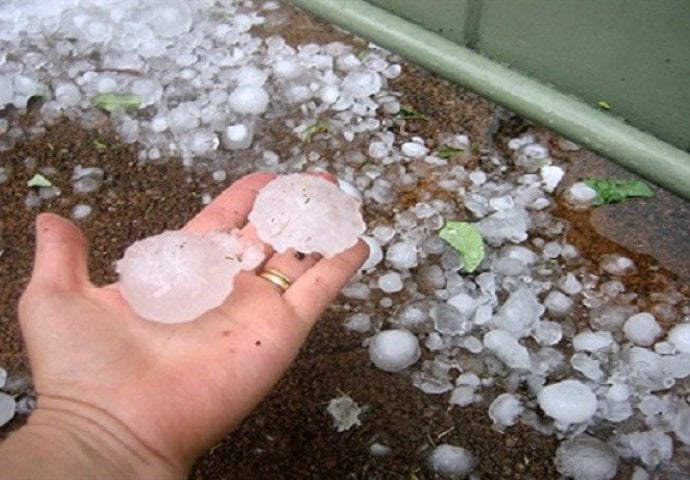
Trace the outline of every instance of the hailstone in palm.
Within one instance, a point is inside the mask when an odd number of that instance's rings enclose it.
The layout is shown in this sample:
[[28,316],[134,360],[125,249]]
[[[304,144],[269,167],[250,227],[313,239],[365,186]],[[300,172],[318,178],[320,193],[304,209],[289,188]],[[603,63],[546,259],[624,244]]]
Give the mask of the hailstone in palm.
[[116,269],[119,274],[119,287],[124,297],[134,311],[145,319],[165,323],[178,323],[193,320],[209,310],[219,306],[232,291],[234,278],[240,271],[254,268],[260,264],[264,256],[259,245],[245,238],[238,229],[229,233],[215,232],[201,234],[183,231],[167,231],[136,242],[127,248],[122,259],[117,262]]
[[278,252],[284,252],[291,248],[303,253],[319,253],[326,257],[331,257],[355,245],[360,235],[364,233],[366,226],[360,212],[361,204],[359,200],[343,191],[335,184],[319,176],[304,174],[291,174],[276,178],[261,189],[257,196],[254,206],[249,215],[249,220],[255,228],[260,239],[269,244]]

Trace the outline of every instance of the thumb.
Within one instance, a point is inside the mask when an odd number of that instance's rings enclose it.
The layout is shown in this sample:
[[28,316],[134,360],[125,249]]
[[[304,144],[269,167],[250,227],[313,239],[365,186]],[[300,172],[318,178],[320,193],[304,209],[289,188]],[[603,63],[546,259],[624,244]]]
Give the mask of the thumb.
[[61,291],[76,290],[89,284],[87,242],[81,231],[71,222],[55,214],[44,213],[38,215],[36,221],[36,249],[33,270],[29,286],[33,289],[37,287],[55,291]]

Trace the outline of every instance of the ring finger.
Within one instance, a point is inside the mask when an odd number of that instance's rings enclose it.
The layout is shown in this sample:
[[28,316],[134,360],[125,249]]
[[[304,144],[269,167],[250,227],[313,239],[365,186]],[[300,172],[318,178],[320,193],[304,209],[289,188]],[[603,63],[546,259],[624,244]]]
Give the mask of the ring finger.
[[292,249],[282,253],[275,253],[266,261],[262,268],[257,271],[257,276],[266,281],[282,293],[286,291],[298,278],[321,259],[321,255],[315,253],[305,254]]

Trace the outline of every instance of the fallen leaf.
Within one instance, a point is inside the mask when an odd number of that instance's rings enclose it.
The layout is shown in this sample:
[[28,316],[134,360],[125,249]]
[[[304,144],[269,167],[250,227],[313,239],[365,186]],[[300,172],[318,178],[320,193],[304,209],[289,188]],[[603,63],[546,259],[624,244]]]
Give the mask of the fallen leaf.
[[602,100],[602,101],[597,102],[597,105],[602,109],[607,110],[607,111],[611,109],[611,107],[609,103],[605,101]]
[[328,131],[329,127],[329,122],[320,120],[315,123],[307,127],[305,131],[301,135],[302,140],[306,143],[310,143],[315,135],[319,133],[324,133]]
[[438,152],[438,157],[445,159],[452,157],[457,154],[465,151],[462,149],[444,145]]
[[395,115],[405,119],[415,119],[428,120],[429,118],[409,105],[402,105],[399,112]]
[[128,93],[119,94],[115,93],[108,93],[106,94],[99,94],[92,98],[92,104],[101,109],[110,113],[121,110],[125,110],[138,108],[141,103],[139,96],[134,94]]
[[40,174],[35,174],[27,183],[27,187],[51,187],[52,183],[44,176]]
[[589,179],[584,181],[585,184],[597,192],[597,196],[593,202],[593,205],[598,205],[616,203],[620,202],[627,198],[634,197],[653,197],[654,193],[646,183],[638,180],[629,180],[608,178],[610,179]]
[[478,229],[473,223],[465,222],[448,221],[440,231],[439,236],[456,250],[462,259],[465,270],[469,273],[473,272],[480,264],[484,258],[485,254],[484,242]]

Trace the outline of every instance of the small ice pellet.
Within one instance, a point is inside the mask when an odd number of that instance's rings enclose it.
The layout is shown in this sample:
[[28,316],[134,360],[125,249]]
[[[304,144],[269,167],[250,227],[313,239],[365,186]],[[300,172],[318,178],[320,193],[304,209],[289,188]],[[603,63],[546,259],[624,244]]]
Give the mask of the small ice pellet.
[[388,308],[392,307],[394,303],[392,299],[389,297],[382,297],[379,302],[379,305],[384,308]]
[[222,169],[218,169],[218,170],[213,171],[212,176],[213,180],[217,182],[222,182],[226,180],[227,175],[226,171]]
[[243,85],[234,90],[229,97],[228,101],[231,109],[240,114],[245,114],[258,115],[265,112],[269,103],[269,96],[262,87],[253,85]]
[[355,98],[362,99],[378,93],[382,86],[382,81],[380,75],[375,72],[358,71],[348,73],[342,82],[342,89]]
[[557,290],[553,290],[548,293],[543,302],[549,314],[554,317],[562,317],[568,314],[573,309],[574,301],[568,296]]
[[151,120],[151,127],[152,131],[159,133],[165,131],[168,127],[168,123],[166,118],[162,115],[158,115]]
[[337,181],[339,188],[359,201],[362,201],[363,199],[361,192],[351,183],[342,179],[338,178]]
[[597,191],[582,182],[576,182],[569,187],[565,194],[566,200],[570,203],[577,205],[588,205],[598,196]]
[[32,191],[30,191],[27,195],[24,200],[24,203],[27,208],[35,208],[40,207],[42,201],[39,195]]
[[560,182],[565,175],[565,171],[561,168],[557,166],[552,166],[548,165],[548,166],[541,167],[540,172],[544,185],[544,189],[548,192],[553,192]]
[[690,353],[690,323],[685,323],[676,325],[670,330],[667,336],[667,340],[680,352],[685,353]]
[[383,252],[382,248],[376,239],[368,235],[364,235],[359,238],[366,243],[369,249],[369,255],[368,257],[360,269],[361,270],[366,272],[374,269],[383,259]]
[[390,263],[392,267],[398,270],[404,270],[417,267],[418,261],[418,254],[416,245],[414,243],[405,241],[403,242],[399,242],[388,247],[386,254],[386,260]]
[[383,142],[379,141],[371,142],[368,148],[368,153],[370,157],[377,159],[382,159],[389,154],[389,149],[387,145]]
[[263,4],[261,8],[264,10],[268,11],[272,11],[276,10],[280,8],[280,3],[276,1],[268,1]]
[[513,369],[531,369],[531,362],[528,350],[518,342],[516,338],[505,330],[496,329],[488,332],[484,335],[483,340],[484,346],[495,353],[497,357],[501,359],[506,365]]
[[368,331],[371,327],[371,316],[367,314],[361,313],[357,313],[347,318],[344,324],[345,328],[349,330],[362,333]]
[[375,442],[370,445],[369,450],[371,455],[375,457],[381,457],[389,455],[392,451],[392,448],[386,445],[379,442]]
[[487,179],[487,174],[480,170],[474,170],[476,171],[472,171],[469,175],[469,178],[472,183],[478,186],[479,186],[485,183]]
[[449,401],[449,403],[453,405],[457,405],[461,407],[465,407],[471,405],[476,399],[476,395],[475,393],[476,387],[472,386],[465,385],[461,385],[453,389]]
[[410,158],[420,158],[428,153],[428,148],[423,145],[423,144],[415,142],[406,142],[402,144],[401,149],[402,154]]
[[16,402],[13,396],[0,391],[0,427],[4,425],[10,421],[14,417],[16,410]]
[[287,80],[294,80],[302,74],[302,68],[299,62],[296,58],[284,57],[274,61],[272,65],[273,72],[276,77]]
[[253,140],[253,130],[250,125],[240,124],[232,125],[226,127],[222,137],[223,145],[230,150],[237,150],[249,148]]
[[557,242],[549,242],[544,245],[543,250],[544,257],[548,259],[554,259],[558,257],[561,253],[562,249],[561,245]]
[[600,262],[600,266],[604,272],[618,276],[624,276],[632,273],[635,269],[634,263],[630,258],[618,255],[603,255]]
[[606,349],[614,342],[610,332],[606,331],[598,331],[594,332],[590,331],[583,331],[574,336],[572,341],[574,349],[577,351],[583,351],[594,352]]
[[618,383],[612,385],[607,393],[608,400],[615,402],[622,402],[627,400],[630,395],[630,389],[626,384]]
[[509,393],[503,393],[494,400],[489,407],[488,414],[496,426],[501,427],[514,426],[517,422],[519,417],[525,409],[517,396]]
[[400,291],[403,289],[404,285],[401,278],[399,274],[395,272],[390,272],[381,276],[378,281],[378,285],[381,290],[387,293],[395,293]]
[[476,465],[476,460],[472,454],[467,450],[463,448],[448,444],[441,444],[436,447],[428,457],[426,462],[428,467],[433,471],[449,478],[458,479],[464,479],[473,471]]
[[380,331],[372,338],[369,347],[369,353],[371,361],[377,367],[382,370],[390,372],[397,372],[405,369],[417,362],[421,354],[418,338],[408,331],[397,329]]
[[341,292],[344,297],[352,299],[361,300],[368,300],[371,294],[371,289],[367,285],[358,282],[354,282],[349,284],[344,287]]
[[251,85],[249,86],[263,86],[268,77],[267,73],[256,67],[249,65],[247,65],[240,68],[235,74],[235,78],[239,86]]
[[84,204],[79,204],[72,208],[72,216],[75,220],[79,220],[88,217],[92,212],[92,206]]
[[335,103],[339,99],[340,95],[340,91],[338,87],[334,85],[327,85],[322,88],[319,93],[320,99],[325,103],[330,103],[328,104]]
[[391,227],[383,225],[379,225],[372,230],[372,234],[376,240],[383,244],[387,243],[389,241],[396,235],[396,230]]
[[649,346],[653,344],[656,339],[660,336],[663,331],[652,314],[645,312],[641,312],[630,317],[623,326],[623,331],[627,339],[636,344],[642,346]]

